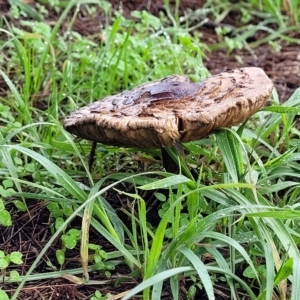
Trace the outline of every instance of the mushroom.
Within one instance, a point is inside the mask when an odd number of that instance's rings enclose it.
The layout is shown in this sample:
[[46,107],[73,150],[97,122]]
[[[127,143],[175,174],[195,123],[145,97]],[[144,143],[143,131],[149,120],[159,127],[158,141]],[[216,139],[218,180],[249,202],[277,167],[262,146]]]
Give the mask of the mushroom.
[[[82,138],[111,145],[128,147],[149,148],[161,148],[170,147],[174,145],[200,139],[208,135],[218,128],[236,125],[246,120],[265,104],[271,94],[273,86],[272,82],[262,69],[253,67],[228,70],[197,83],[193,83],[188,77],[175,75],[141,85],[131,90],[112,96],[108,96],[101,100],[88,105],[71,114],[64,122],[64,128],[71,133]],[[164,162],[165,169],[170,170],[169,164]]]

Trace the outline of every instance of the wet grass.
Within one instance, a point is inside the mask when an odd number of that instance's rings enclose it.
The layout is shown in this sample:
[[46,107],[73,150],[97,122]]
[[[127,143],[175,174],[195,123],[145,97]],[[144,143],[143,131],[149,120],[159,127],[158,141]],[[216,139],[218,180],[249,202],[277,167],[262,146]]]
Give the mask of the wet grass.
[[[263,42],[299,42],[293,35],[293,29],[298,23],[297,15],[279,5],[260,7],[260,3],[245,3],[238,8],[245,19],[240,27],[229,33],[224,26],[218,26],[219,43],[215,45],[203,44],[195,23],[198,16],[209,17],[222,23],[227,12],[220,2],[208,1],[216,6],[189,13],[183,18],[165,2],[167,14],[158,18],[146,12],[134,12],[135,22],[118,13],[112,14],[108,4],[101,1],[92,5],[85,1],[91,15],[98,11],[104,16],[104,28],[92,36],[85,37],[71,30],[79,8],[72,1],[65,7],[51,7],[63,13],[54,26],[38,21],[26,21],[21,13],[19,24],[2,19],[5,29],[1,29],[1,85],[5,88],[0,97],[0,221],[3,228],[14,228],[18,215],[32,215],[29,203],[45,204],[51,218],[46,242],[38,249],[37,257],[26,268],[15,268],[27,259],[21,248],[12,251],[6,242],[14,237],[15,232],[4,230],[11,235],[2,234],[0,257],[3,287],[0,296],[6,300],[4,292],[12,287],[13,292],[8,292],[10,299],[17,299],[28,281],[61,277],[67,268],[68,280],[79,285],[88,285],[95,275],[94,270],[108,281],[96,280],[92,282],[102,294],[96,293],[94,299],[110,298],[103,291],[103,284],[119,284],[118,268],[125,264],[128,273],[122,275],[130,281],[124,288],[124,300],[137,294],[146,299],[161,299],[166,288],[175,300],[184,289],[186,299],[196,299],[204,295],[212,300],[218,292],[226,293],[233,299],[298,299],[300,288],[296,283],[300,275],[299,244],[300,239],[299,216],[299,131],[294,125],[299,112],[300,96],[299,90],[281,107],[275,90],[268,106],[239,127],[221,130],[205,139],[185,144],[186,164],[199,175],[194,179],[163,172],[158,151],[121,148],[99,145],[96,154],[97,158],[92,170],[88,169],[88,157],[91,146],[89,142],[76,140],[62,129],[61,122],[71,111],[107,95],[172,74],[188,74],[195,82],[209,76],[201,60],[209,47],[246,47],[250,45],[249,39],[259,30],[268,29]],[[36,268],[56,243],[54,254],[51,258],[51,272]],[[80,268],[69,267],[69,252],[81,259]],[[36,7],[35,13],[41,16],[42,7]],[[258,6],[263,17],[254,13]],[[80,220],[81,226],[74,226],[74,220]],[[289,6],[300,6],[296,2],[290,1]],[[262,40],[252,41],[251,46],[257,45]],[[245,36],[250,27],[252,36]],[[65,26],[67,14],[71,20]],[[259,17],[260,23],[251,24]]]

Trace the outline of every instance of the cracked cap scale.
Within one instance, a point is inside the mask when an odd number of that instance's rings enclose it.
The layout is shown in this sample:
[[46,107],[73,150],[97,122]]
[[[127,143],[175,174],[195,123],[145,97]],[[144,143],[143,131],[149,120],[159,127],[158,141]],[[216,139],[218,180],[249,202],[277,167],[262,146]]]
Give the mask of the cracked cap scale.
[[71,133],[79,137],[109,145],[144,148],[156,148],[173,146],[176,142],[187,142],[200,139],[208,135],[218,128],[236,125],[244,121],[265,105],[272,92],[273,85],[271,81],[262,69],[254,67],[228,70],[197,83],[192,83],[188,77],[175,75],[141,85],[133,89],[113,96],[109,96],[79,109],[65,119],[64,128]]

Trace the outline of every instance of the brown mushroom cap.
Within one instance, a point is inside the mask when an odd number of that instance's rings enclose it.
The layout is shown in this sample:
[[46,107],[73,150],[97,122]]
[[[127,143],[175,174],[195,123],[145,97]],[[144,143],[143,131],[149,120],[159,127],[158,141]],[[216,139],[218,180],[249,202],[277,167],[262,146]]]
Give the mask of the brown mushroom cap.
[[120,146],[146,148],[156,148],[172,146],[177,142],[187,142],[200,139],[206,136],[216,129],[222,127],[228,127],[239,124],[248,118],[266,103],[272,92],[273,84],[261,68],[251,67],[226,71],[195,84],[187,76],[172,76],[139,86],[129,91],[125,91],[120,94],[110,96],[86,106],[71,114],[64,122],[64,128],[79,137],[106,144]]

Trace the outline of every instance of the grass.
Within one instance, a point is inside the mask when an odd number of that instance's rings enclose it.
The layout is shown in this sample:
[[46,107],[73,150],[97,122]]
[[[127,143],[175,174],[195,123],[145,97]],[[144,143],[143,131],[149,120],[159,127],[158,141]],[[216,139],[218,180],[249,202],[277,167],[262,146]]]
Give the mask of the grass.
[[[240,5],[238,10],[244,18],[240,27],[235,29],[229,38],[222,25],[218,31],[220,42],[215,45],[204,45],[193,22],[199,17],[212,17],[220,23],[229,12],[220,1],[207,1],[206,7],[181,18],[177,9],[174,14],[166,0],[167,16],[156,17],[146,12],[133,12],[137,25],[117,12],[112,17],[108,2],[86,3],[91,15],[102,7],[106,20],[104,28],[93,36],[85,37],[70,30],[80,7],[73,2],[64,7],[49,2],[47,7],[41,4],[26,14],[37,14],[41,19],[50,5],[62,14],[54,27],[40,21],[25,21],[17,1],[11,12],[20,15],[19,26],[2,19],[0,48],[3,54],[0,74],[7,87],[5,95],[0,96],[0,177],[0,221],[3,227],[12,226],[15,221],[11,211],[32,215],[28,204],[32,201],[45,204],[51,217],[50,235],[34,261],[23,275],[14,271],[13,266],[22,263],[19,252],[0,251],[3,288],[0,292],[1,299],[17,299],[25,284],[37,280],[72,275],[71,281],[80,284],[90,284],[89,273],[95,269],[109,280],[121,264],[127,265],[127,277],[132,277],[132,289],[126,287],[123,300],[139,294],[144,299],[161,299],[163,290],[168,286],[173,299],[178,299],[184,281],[188,299],[196,299],[204,292],[208,299],[215,299],[216,289],[226,290],[232,299],[298,299],[300,288],[297,284],[300,274],[299,244],[300,240],[299,207],[299,131],[294,125],[295,116],[299,113],[300,89],[281,107],[276,92],[273,93],[272,104],[240,127],[221,130],[205,139],[185,144],[186,164],[198,172],[198,178],[163,172],[157,160],[159,151],[118,148],[102,145],[98,148],[97,157],[93,170],[89,171],[87,158],[91,145],[85,141],[78,142],[61,128],[61,122],[72,110],[105,96],[171,74],[189,74],[193,80],[200,80],[209,75],[201,60],[207,49],[227,47],[229,52],[236,47],[247,47],[250,35],[259,30],[267,32],[263,42],[300,42],[292,34],[299,21],[294,9],[300,9],[296,1],[270,3],[254,1]],[[51,272],[40,272],[35,269],[57,239],[61,240]],[[71,251],[81,257],[82,267],[63,269]],[[118,209],[109,201],[111,196],[124,198],[131,203],[131,207]],[[102,295],[101,281],[93,281],[99,291],[93,299],[109,299],[110,295]],[[159,203],[157,220],[152,219],[153,213],[148,210],[154,200]],[[60,29],[67,15],[72,16],[64,33]],[[9,283],[19,283],[13,292],[4,293]],[[81,230],[72,225],[74,219],[82,221]],[[112,246],[105,249],[101,244],[104,238]],[[262,41],[253,41],[250,46],[256,46]],[[141,169],[139,161],[146,162]],[[93,232],[93,243],[89,238]],[[260,17],[259,23],[252,23]]]

